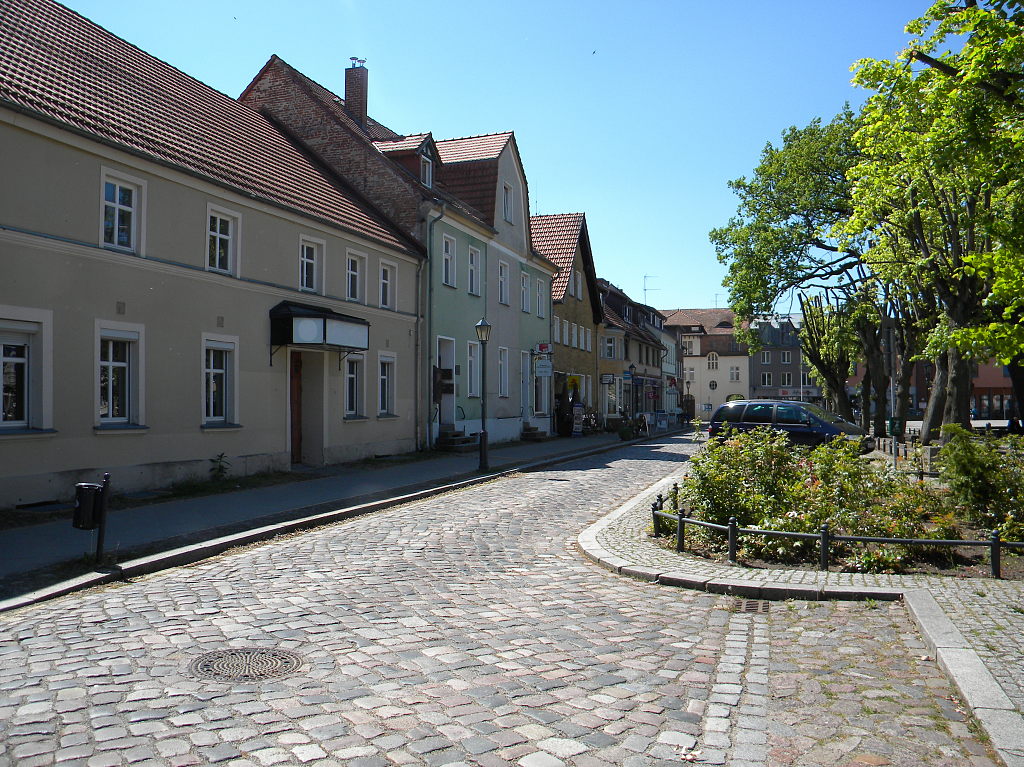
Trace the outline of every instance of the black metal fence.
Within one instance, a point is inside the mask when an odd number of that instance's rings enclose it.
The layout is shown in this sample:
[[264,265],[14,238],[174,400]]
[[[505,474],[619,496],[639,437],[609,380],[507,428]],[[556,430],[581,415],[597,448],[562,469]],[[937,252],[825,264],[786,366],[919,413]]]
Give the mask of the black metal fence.
[[740,535],[752,535],[803,540],[817,540],[819,544],[819,570],[828,570],[830,565],[831,546],[833,542],[894,544],[912,546],[988,547],[992,578],[1001,578],[1001,549],[1015,549],[1024,551],[1024,542],[1012,542],[1002,540],[998,531],[992,531],[988,540],[913,539],[836,535],[831,532],[827,523],[822,525],[818,533],[803,533],[739,527],[735,517],[730,517],[727,525],[720,525],[685,516],[684,511],[678,504],[678,485],[674,483],[671,497],[672,511],[665,511],[665,497],[660,492],[652,503],[653,529],[656,537],[660,535],[661,520],[671,520],[676,522],[676,535],[675,550],[682,553],[685,549],[685,533],[687,525],[705,528],[726,534],[728,543],[728,558],[731,564],[737,562]]

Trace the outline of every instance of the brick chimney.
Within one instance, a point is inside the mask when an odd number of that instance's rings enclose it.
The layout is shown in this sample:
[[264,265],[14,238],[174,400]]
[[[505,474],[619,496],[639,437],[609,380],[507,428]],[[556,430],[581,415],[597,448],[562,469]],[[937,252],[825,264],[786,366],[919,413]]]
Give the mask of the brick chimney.
[[359,125],[365,127],[367,118],[367,98],[368,74],[364,65],[366,60],[355,57],[351,57],[352,65],[345,70],[345,91],[344,96],[346,112],[357,121]]

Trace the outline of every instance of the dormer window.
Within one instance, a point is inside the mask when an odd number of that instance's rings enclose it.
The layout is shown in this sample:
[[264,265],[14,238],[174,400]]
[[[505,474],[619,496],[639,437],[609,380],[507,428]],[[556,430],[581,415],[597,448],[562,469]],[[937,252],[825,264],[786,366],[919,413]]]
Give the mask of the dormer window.
[[433,178],[433,162],[430,157],[421,154],[420,159],[420,179],[422,184],[428,188],[432,188]]

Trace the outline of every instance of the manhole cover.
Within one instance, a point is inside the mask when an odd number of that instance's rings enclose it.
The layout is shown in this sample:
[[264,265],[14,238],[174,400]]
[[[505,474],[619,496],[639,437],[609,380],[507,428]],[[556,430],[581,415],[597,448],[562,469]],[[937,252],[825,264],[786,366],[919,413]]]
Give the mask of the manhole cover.
[[736,598],[732,610],[736,612],[768,613],[770,601],[765,600]]
[[253,681],[281,677],[295,672],[302,666],[301,657],[287,650],[254,648],[242,648],[213,651],[204,654],[192,662],[190,666],[191,672],[199,678],[222,681]]

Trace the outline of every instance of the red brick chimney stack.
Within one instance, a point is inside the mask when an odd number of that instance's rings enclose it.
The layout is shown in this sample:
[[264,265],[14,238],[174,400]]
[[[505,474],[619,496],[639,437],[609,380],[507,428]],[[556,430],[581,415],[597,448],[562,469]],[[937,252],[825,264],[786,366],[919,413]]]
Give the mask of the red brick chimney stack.
[[365,127],[367,118],[367,103],[368,73],[364,65],[366,60],[351,56],[352,65],[345,70],[345,92],[344,97],[346,110],[360,125]]

